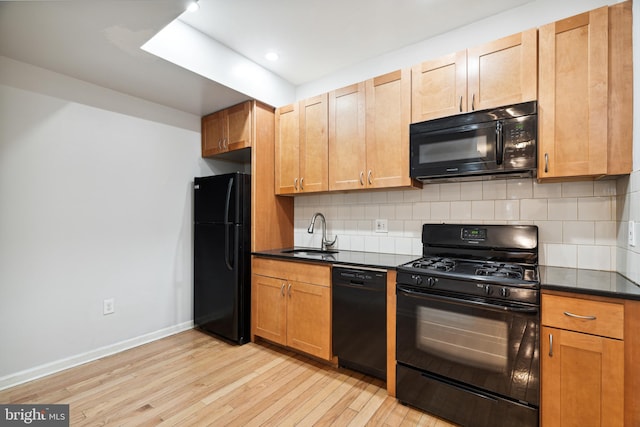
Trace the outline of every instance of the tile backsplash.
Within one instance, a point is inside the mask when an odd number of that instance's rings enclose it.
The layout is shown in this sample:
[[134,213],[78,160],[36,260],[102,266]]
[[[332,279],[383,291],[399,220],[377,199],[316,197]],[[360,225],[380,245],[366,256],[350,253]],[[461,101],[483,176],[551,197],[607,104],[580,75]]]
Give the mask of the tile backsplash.
[[[317,224],[313,235],[306,232],[314,212],[322,212],[327,220],[327,233],[331,239],[337,234],[337,249],[416,255],[420,257],[422,249],[421,230],[422,223],[534,224],[539,226],[540,264],[544,265],[609,270],[618,270],[623,263],[616,256],[625,255],[624,266],[628,265],[626,250],[620,250],[619,229],[624,211],[619,205],[630,206],[633,200],[638,201],[637,187],[631,192],[631,184],[639,180],[624,178],[617,180],[553,183],[539,183],[533,179],[480,181],[456,183],[427,184],[420,190],[373,191],[299,196],[295,199],[294,241],[296,246],[320,247],[321,229]],[[387,219],[387,233],[377,233],[374,229],[376,219]],[[637,252],[629,251],[637,257],[629,256],[632,264],[638,265]]]

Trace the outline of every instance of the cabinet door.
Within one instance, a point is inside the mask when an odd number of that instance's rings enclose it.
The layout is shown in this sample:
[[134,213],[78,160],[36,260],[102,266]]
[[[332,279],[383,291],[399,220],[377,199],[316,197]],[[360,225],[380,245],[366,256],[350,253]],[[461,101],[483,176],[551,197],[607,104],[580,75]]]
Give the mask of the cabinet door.
[[255,309],[251,316],[254,316],[255,334],[269,340],[286,346],[286,328],[287,324],[286,315],[286,290],[287,284],[286,280],[253,274],[253,292],[255,292]]
[[411,111],[411,119],[412,123],[453,115],[467,111],[467,60],[465,51],[460,51],[413,66],[412,70]]
[[299,115],[298,104],[294,103],[277,109],[275,117],[276,129],[275,154],[275,190],[276,194],[292,194],[298,191],[299,163]]
[[309,192],[326,191],[328,187],[328,94],[323,94],[300,102],[300,161],[299,187],[300,191]]
[[287,295],[287,345],[291,347],[326,360],[331,360],[331,296],[329,287],[293,281]]
[[365,86],[364,82],[333,91],[329,95],[329,190],[342,190],[364,188],[365,184],[366,165],[365,134]]
[[202,157],[209,157],[225,151],[224,145],[224,141],[227,133],[226,128],[226,119],[224,110],[202,117],[201,122],[202,152]]
[[250,147],[252,142],[251,140],[252,130],[252,101],[248,101],[227,109],[228,134],[225,144],[229,151]]
[[409,176],[409,130],[411,106],[411,90],[410,69],[404,69],[371,79],[366,82],[366,132],[367,170],[366,177],[367,185],[371,188],[383,188],[405,186],[411,185],[411,180]]
[[537,29],[532,29],[527,31],[513,35],[469,49],[467,53],[468,95],[469,111],[498,107],[537,99]]
[[606,6],[592,11],[540,27],[539,32],[539,158],[538,178],[598,175],[607,173],[608,43],[608,10]]
[[543,327],[541,352],[542,381],[541,425],[545,427],[558,426],[622,426],[624,417],[624,341],[547,327]]

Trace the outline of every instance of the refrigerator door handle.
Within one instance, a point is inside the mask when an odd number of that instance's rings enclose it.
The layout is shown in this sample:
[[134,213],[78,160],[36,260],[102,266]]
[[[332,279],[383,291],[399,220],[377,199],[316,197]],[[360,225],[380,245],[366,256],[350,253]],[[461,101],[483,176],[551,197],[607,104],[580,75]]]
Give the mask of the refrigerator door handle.
[[224,219],[224,223],[226,224],[230,224],[229,218],[229,214],[231,198],[231,194],[233,186],[234,180],[235,179],[231,178],[229,180],[227,191],[225,206]]
[[232,225],[229,221],[229,211],[231,195],[234,179],[230,178],[228,185],[227,192],[225,207],[224,219],[225,229],[225,261],[226,265],[229,270],[233,270],[233,265],[234,261],[232,258],[232,246],[233,242],[230,242],[229,234],[229,230]]
[[233,266],[234,262],[233,255],[234,239],[230,239],[230,229],[233,230],[233,224],[225,224],[224,229],[225,227],[225,250],[224,248],[225,256],[225,264],[229,270],[233,270]]

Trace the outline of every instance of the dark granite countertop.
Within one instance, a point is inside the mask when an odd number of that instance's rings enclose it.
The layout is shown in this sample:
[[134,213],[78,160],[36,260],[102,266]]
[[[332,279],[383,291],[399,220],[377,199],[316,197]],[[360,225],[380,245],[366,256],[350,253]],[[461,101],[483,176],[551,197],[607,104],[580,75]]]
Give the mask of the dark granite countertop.
[[[252,253],[253,255],[293,261],[308,261],[325,263],[339,265],[348,265],[387,269],[394,269],[398,266],[406,263],[421,257],[418,255],[404,255],[384,253],[340,250],[336,253],[326,254],[290,253],[284,252],[294,249],[306,249],[301,247],[285,248],[262,251]],[[307,248],[310,249],[318,249],[316,248]]]
[[640,300],[640,286],[617,272],[595,270],[541,266],[539,268],[540,274],[541,288],[544,289],[595,295],[607,297]]
[[[615,272],[583,269],[543,266],[539,266],[541,289],[587,294],[606,297],[640,300],[640,285]],[[339,265],[348,265],[387,269],[394,269],[398,266],[414,260],[420,257],[415,255],[405,255],[371,252],[340,250],[335,253],[321,254],[300,252],[296,253],[286,252],[295,249],[318,249],[314,248],[293,247],[254,252],[253,255],[292,261],[307,261]]]

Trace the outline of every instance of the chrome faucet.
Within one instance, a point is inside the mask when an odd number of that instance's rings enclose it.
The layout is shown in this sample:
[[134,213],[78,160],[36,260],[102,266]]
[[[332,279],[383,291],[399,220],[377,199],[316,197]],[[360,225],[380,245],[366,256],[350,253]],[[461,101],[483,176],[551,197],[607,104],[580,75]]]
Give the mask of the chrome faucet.
[[326,251],[328,247],[333,246],[336,242],[337,236],[331,241],[327,241],[326,228],[326,220],[323,214],[319,212],[317,212],[312,216],[310,225],[307,230],[310,235],[314,232],[314,228],[315,222],[318,217],[322,220],[322,238],[321,249]]

